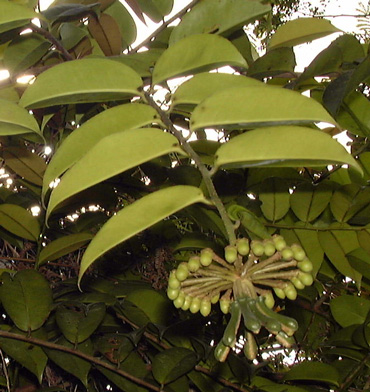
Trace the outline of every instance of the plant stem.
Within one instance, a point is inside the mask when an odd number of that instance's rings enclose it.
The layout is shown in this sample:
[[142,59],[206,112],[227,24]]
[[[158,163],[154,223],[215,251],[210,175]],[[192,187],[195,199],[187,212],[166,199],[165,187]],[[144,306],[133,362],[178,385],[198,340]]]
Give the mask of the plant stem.
[[261,274],[269,272],[287,268],[292,267],[296,267],[297,265],[297,261],[295,260],[293,260],[289,262],[284,261],[280,262],[276,262],[266,267],[261,270],[258,270],[253,273],[253,275]]
[[187,141],[182,134],[182,133],[175,128],[172,122],[165,112],[161,109],[147,92],[143,92],[148,104],[154,108],[160,116],[163,123],[167,128],[179,141],[185,151],[195,163],[201,174],[205,185],[208,191],[211,200],[217,209],[225,226],[229,242],[232,246],[236,241],[236,237],[233,224],[228,215],[224,205],[219,197],[212,181],[210,172],[202,162],[200,158]]
[[181,287],[183,288],[184,287],[191,286],[195,284],[205,283],[212,282],[220,281],[224,280],[220,277],[203,277],[205,278],[201,278],[187,279],[181,283]]
[[219,264],[230,270],[234,270],[234,268],[223,259],[216,254],[213,255],[213,260]]
[[258,280],[254,280],[253,282],[254,284],[258,284],[275,288],[279,288],[283,289],[286,288],[286,282],[281,281],[277,280],[262,279]]
[[249,276],[253,273],[260,270],[264,269],[265,267],[278,261],[281,259],[281,254],[278,252],[277,251],[274,255],[263,261],[253,265],[247,272],[247,276]]
[[277,272],[267,273],[263,273],[263,271],[259,271],[262,272],[256,276],[253,273],[251,278],[254,280],[253,277],[259,279],[271,279],[275,278],[284,279],[289,279],[295,277],[299,274],[299,270],[297,268],[296,270],[288,271]]
[[349,386],[350,386],[357,377],[362,369],[370,360],[370,353],[369,353],[357,364],[356,364],[352,370],[347,376],[344,380],[339,389],[338,392],[343,392],[347,391]]

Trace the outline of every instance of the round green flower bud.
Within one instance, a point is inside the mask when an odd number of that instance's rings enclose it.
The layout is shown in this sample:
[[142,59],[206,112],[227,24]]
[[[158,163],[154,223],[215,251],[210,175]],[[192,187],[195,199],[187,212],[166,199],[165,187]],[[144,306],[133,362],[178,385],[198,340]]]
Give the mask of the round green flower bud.
[[175,300],[178,296],[180,292],[180,291],[181,290],[177,289],[168,288],[167,291],[167,295],[170,300]]
[[201,299],[197,297],[194,297],[192,301],[189,309],[191,313],[195,314],[196,313],[200,310]]
[[275,245],[277,251],[282,251],[287,245],[285,239],[280,235],[274,235],[272,238]]
[[185,294],[182,292],[180,292],[178,296],[173,302],[175,307],[177,308],[181,308],[183,306],[185,299]]
[[251,249],[254,254],[254,255],[258,256],[262,256],[264,253],[264,245],[259,241],[253,240],[250,245]]
[[170,274],[168,281],[168,287],[173,289],[177,289],[180,288],[181,283],[180,282],[176,277],[175,272],[176,271],[172,271]]
[[235,262],[237,259],[238,252],[236,247],[232,245],[229,245],[225,247],[225,259],[227,262],[231,264]]
[[189,310],[190,306],[192,302],[193,297],[189,296],[191,295],[186,295],[184,301],[183,306],[182,304],[181,309],[185,311],[188,310]]
[[307,258],[304,259],[304,260],[297,263],[298,268],[302,271],[305,272],[311,272],[313,269],[313,265],[311,261]]
[[206,299],[202,299],[200,306],[200,313],[205,317],[206,317],[210,314],[211,310],[211,304],[210,300]]
[[268,257],[272,256],[275,253],[276,249],[274,243],[270,240],[265,240],[263,244],[264,246],[264,254]]
[[293,277],[292,279],[291,277],[291,281],[296,288],[301,290],[305,288],[305,286],[297,277]]
[[268,293],[264,295],[265,301],[266,306],[271,309],[274,307],[275,302],[273,294],[270,292],[268,292]]
[[291,247],[291,248],[293,252],[293,256],[295,260],[299,261],[303,261],[306,257],[306,256],[305,252],[301,246],[297,244],[293,244]]
[[215,295],[211,298],[211,303],[214,304],[215,304],[219,301],[220,297],[220,293],[219,293]]
[[293,284],[289,282],[288,284],[287,282],[287,286],[284,290],[286,297],[291,300],[295,300],[297,297],[297,293],[296,289]]
[[281,255],[284,260],[288,261],[292,260],[294,255],[292,249],[289,247],[284,248],[281,252]]
[[214,253],[212,249],[208,248],[206,248],[201,250],[200,259],[200,260],[201,265],[208,267],[212,262]]
[[236,241],[237,250],[240,255],[245,256],[249,254],[250,249],[249,242],[247,238],[241,238]]
[[188,268],[190,272],[196,272],[200,267],[200,257],[198,256],[191,256],[189,259],[188,264]]
[[187,263],[181,263],[178,267],[175,274],[177,279],[181,282],[185,280],[188,276],[189,275],[189,271],[187,265]]
[[298,274],[298,279],[306,286],[311,286],[313,283],[313,278],[311,274],[310,273],[302,272],[300,270],[299,276]]
[[222,297],[219,302],[221,311],[223,312],[221,313],[228,314],[229,312],[230,304],[230,300],[226,299],[222,299]]
[[275,288],[273,289],[277,297],[283,299],[286,297],[285,291],[283,289],[277,288]]

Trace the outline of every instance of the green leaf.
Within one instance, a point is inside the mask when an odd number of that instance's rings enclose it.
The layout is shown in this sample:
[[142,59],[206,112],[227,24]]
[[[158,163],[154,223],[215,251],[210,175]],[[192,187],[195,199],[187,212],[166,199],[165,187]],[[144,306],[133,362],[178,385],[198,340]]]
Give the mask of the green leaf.
[[153,84],[159,84],[169,79],[177,77],[201,72],[217,68],[227,65],[247,68],[247,63],[235,47],[226,39],[217,35],[207,34],[198,34],[186,37],[164,51],[158,60],[153,71]]
[[321,38],[330,34],[342,32],[325,19],[313,18],[297,18],[299,19],[292,20],[279,27],[276,32],[272,37],[269,43],[269,49],[286,46],[290,47],[294,46]]
[[151,18],[154,22],[158,23],[163,20],[164,16],[168,15],[171,11],[173,7],[174,0],[136,0],[142,11]]
[[233,138],[219,148],[216,155],[215,164],[215,168],[224,167],[298,167],[304,166],[311,167],[321,167],[330,164],[350,164],[361,174],[362,170],[358,164],[342,145],[328,135],[321,131],[309,128],[294,126],[283,126],[279,127],[270,127],[253,130],[240,135]]
[[155,378],[161,385],[167,384],[173,381],[192,370],[197,363],[197,359],[196,354],[192,351],[185,348],[175,347],[176,348],[171,348],[160,353],[155,356],[152,363],[152,371]]
[[42,249],[39,255],[37,263],[39,266],[45,263],[59,258],[80,248],[87,243],[92,239],[93,235],[89,233],[80,233],[74,234],[66,235],[55,240],[49,243],[46,247]]
[[289,199],[290,197],[288,184],[283,180],[279,178],[269,178],[264,181],[261,185],[259,191],[259,200],[262,202],[261,209],[265,217],[269,220],[274,222],[281,219],[286,215],[289,210],[290,206]]
[[370,204],[370,188],[364,188],[359,185],[355,184],[349,184],[343,186],[334,192],[330,202],[330,207],[333,214],[336,220],[340,222],[347,222],[358,213]]
[[70,50],[74,47],[86,37],[88,36],[88,32],[72,23],[63,23],[60,27],[59,32],[61,40],[61,43],[66,50]]
[[328,364],[320,362],[306,361],[293,367],[289,372],[285,374],[284,379],[287,380],[308,380],[319,381],[333,385],[339,386],[339,381],[340,375],[336,368]]
[[347,257],[352,267],[361,274],[368,279],[370,279],[370,254],[362,248],[357,248],[357,249],[351,251],[351,252],[347,253]]
[[260,86],[238,87],[225,89],[214,94],[200,103],[195,109],[191,117],[190,126],[192,130],[207,128],[217,128],[242,129],[276,125],[307,124],[323,121],[328,123],[335,124],[334,120],[318,102],[311,98],[306,97],[295,91],[284,89],[278,87],[261,84]]
[[[88,375],[91,368],[91,363],[87,361],[72,354],[60,351],[47,348],[43,348],[49,359],[50,359],[56,364],[64,370],[78,378],[84,385],[86,388],[88,385]],[[62,336],[55,343],[66,347],[71,349],[75,349],[79,351],[88,355],[93,356],[94,348],[90,340],[87,340],[82,343],[78,344],[76,347]]]
[[25,25],[30,23],[31,19],[37,18],[41,15],[36,13],[29,8],[22,5],[7,1],[0,1],[0,33],[2,33]]
[[368,253],[370,253],[370,230],[365,228],[364,229],[364,230],[359,231],[357,234],[358,240],[360,244],[361,247]]
[[201,73],[194,76],[194,77],[180,85],[172,96],[172,103],[171,108],[174,108],[184,110],[191,110],[202,101],[212,95],[227,88],[243,86],[247,88],[251,87],[264,86],[263,83],[255,79],[238,75],[219,73]]
[[[107,136],[101,140],[95,145],[64,175],[56,188],[52,191],[47,211],[46,220],[53,210],[64,201],[68,198],[96,184],[143,163],[172,152],[176,152],[180,154],[184,154],[176,138],[172,135],[156,128],[140,128],[117,133]],[[99,165],[95,164],[99,161]]]
[[17,327],[23,331],[27,332],[35,330],[41,327],[49,315],[52,308],[52,292],[46,279],[40,273],[35,270],[29,269],[19,270],[13,277],[7,274],[2,277],[3,283],[1,290],[1,299],[5,310]]
[[12,74],[17,74],[26,70],[38,62],[46,53],[52,44],[40,36],[36,34],[21,35],[18,39],[13,40],[7,47],[4,53],[3,65]]
[[159,123],[159,118],[154,109],[147,105],[135,103],[120,105],[104,111],[90,119],[66,138],[56,152],[48,165],[44,175],[43,186],[43,197],[49,189],[49,184],[57,178],[73,165],[106,136],[122,131],[146,126],[154,122]]
[[301,221],[306,222],[310,222],[316,219],[325,209],[329,203],[332,195],[332,188],[325,184],[320,184],[315,186],[310,183],[303,183],[297,186],[293,192],[290,197],[290,204],[292,209],[295,214]]
[[10,232],[22,238],[27,239],[31,241],[37,241],[39,237],[40,231],[40,227],[37,219],[31,215],[31,213],[22,207],[12,204],[0,204],[0,225]]
[[157,324],[165,325],[168,323],[170,314],[172,309],[172,304],[160,293],[150,289],[142,289],[133,291],[127,295],[126,299],[132,303],[144,312],[150,322]]
[[[17,362],[23,366],[36,376],[39,382],[41,383],[43,376],[44,370],[46,366],[47,362],[47,357],[42,349],[38,346],[18,340],[0,337],[0,345],[1,349],[5,351],[5,353],[11,357]],[[37,330],[37,334],[32,334],[31,337],[40,338],[41,333]],[[19,330],[12,330],[11,332],[21,334]],[[45,336],[41,336],[43,337],[46,341]],[[42,335],[46,335],[43,332]]]
[[36,133],[42,140],[43,138],[41,133],[37,122],[33,116],[26,110],[21,107],[17,104],[1,98],[0,103],[0,136],[9,136],[14,135],[32,133]]
[[205,33],[215,33],[227,36],[233,32],[259,18],[270,11],[270,5],[260,3],[256,1],[234,0],[203,0],[197,4],[187,13],[181,18],[181,22],[174,29],[170,37],[170,46],[181,39],[190,35]]
[[192,204],[199,202],[207,202],[203,194],[199,189],[191,186],[173,186],[175,187],[166,188],[145,196],[124,208],[111,218],[108,221],[96,235],[87,248],[82,258],[79,276],[79,282],[86,271],[97,258],[120,243],[137,234],[172,214]]
[[330,308],[333,316],[336,321],[344,328],[356,324],[363,324],[370,310],[370,301],[366,298],[343,294],[331,300],[330,304]]
[[56,311],[56,321],[65,338],[73,344],[81,343],[90,337],[102,321],[106,313],[106,307],[104,303],[99,303],[87,305],[77,302],[73,302],[69,303],[63,303],[59,305]]
[[33,184],[38,185],[42,185],[43,177],[45,171],[47,166],[43,158],[35,153],[33,153],[24,146],[8,146],[4,149],[3,156],[5,161],[5,165],[17,174]]
[[70,61],[59,64],[47,70],[38,76],[35,82],[27,87],[20,101],[20,105],[27,108],[39,108],[57,105],[62,105],[76,103],[100,102],[125,99],[134,96],[140,95],[138,90],[142,83],[140,76],[132,69],[123,64],[103,58],[90,58],[86,59]]

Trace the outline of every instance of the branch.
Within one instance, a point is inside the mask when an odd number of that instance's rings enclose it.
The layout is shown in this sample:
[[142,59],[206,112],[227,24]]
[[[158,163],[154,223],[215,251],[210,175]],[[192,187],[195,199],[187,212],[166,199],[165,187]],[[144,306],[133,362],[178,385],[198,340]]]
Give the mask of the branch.
[[359,374],[362,369],[370,360],[370,353],[368,353],[352,370],[347,376],[344,380],[339,389],[338,392],[344,392],[348,391],[348,387],[356,380]]
[[177,19],[182,17],[186,12],[197,4],[199,0],[193,0],[186,6],[176,14],[168,20],[167,21],[162,23],[162,25],[143,41],[130,51],[129,50],[128,54],[136,53],[140,48],[144,47],[152,41],[152,39],[156,37],[159,33],[163,31],[166,27]]
[[51,33],[44,29],[37,26],[32,23],[29,25],[30,29],[37,33],[41,35],[54,45],[53,46],[63,55],[63,57],[68,61],[73,60],[73,58],[70,54],[63,46]]
[[106,362],[77,350],[50,342],[35,338],[0,330],[0,337],[12,339],[25,342],[39,346],[67,353],[81,358],[86,360],[91,363],[105,368],[119,375],[132,381],[137,384],[145,387],[153,391],[160,392],[163,390],[155,386],[124,371],[119,369],[115,366],[113,366]]
[[144,92],[148,104],[154,108],[160,116],[161,120],[167,128],[179,141],[185,151],[189,154],[190,158],[194,161],[202,176],[205,185],[209,193],[210,199],[214,204],[218,211],[226,229],[230,245],[236,242],[234,226],[229,217],[224,205],[219,197],[212,181],[210,172],[202,162],[196,152],[192,148],[180,131],[175,128],[172,122],[165,112],[159,107],[148,93]]
[[335,228],[327,226],[328,227],[313,227],[309,226],[305,227],[305,226],[284,225],[282,225],[269,223],[265,223],[266,228],[267,227],[272,227],[280,229],[302,230],[321,231],[329,231],[333,230],[338,231],[360,231],[367,230],[366,227],[353,227],[355,226],[347,227],[335,227]]

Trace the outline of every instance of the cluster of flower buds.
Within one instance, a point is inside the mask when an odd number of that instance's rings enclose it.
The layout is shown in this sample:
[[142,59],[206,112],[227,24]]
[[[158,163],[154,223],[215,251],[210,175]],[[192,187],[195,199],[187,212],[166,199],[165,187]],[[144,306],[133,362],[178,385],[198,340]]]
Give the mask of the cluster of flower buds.
[[260,241],[255,240],[250,242],[247,238],[238,239],[235,245],[227,245],[224,250],[224,258],[220,257],[210,248],[203,249],[199,254],[191,256],[187,262],[180,263],[178,267],[170,273],[168,284],[167,295],[174,303],[175,307],[195,313],[199,311],[205,317],[210,314],[212,305],[218,302],[222,313],[231,315],[223,337],[215,349],[215,355],[218,360],[225,361],[229,352],[234,347],[242,317],[244,321],[245,333],[245,340],[244,351],[247,358],[252,359],[257,356],[257,347],[253,334],[258,334],[262,326],[275,336],[277,341],[285,347],[290,347],[293,342],[292,336],[299,326],[294,319],[279,314],[273,310],[275,301],[272,292],[279,298],[293,300],[297,299],[297,290],[313,284],[312,272],[313,266],[300,245],[296,244],[289,246],[281,235],[274,235],[271,239]]

